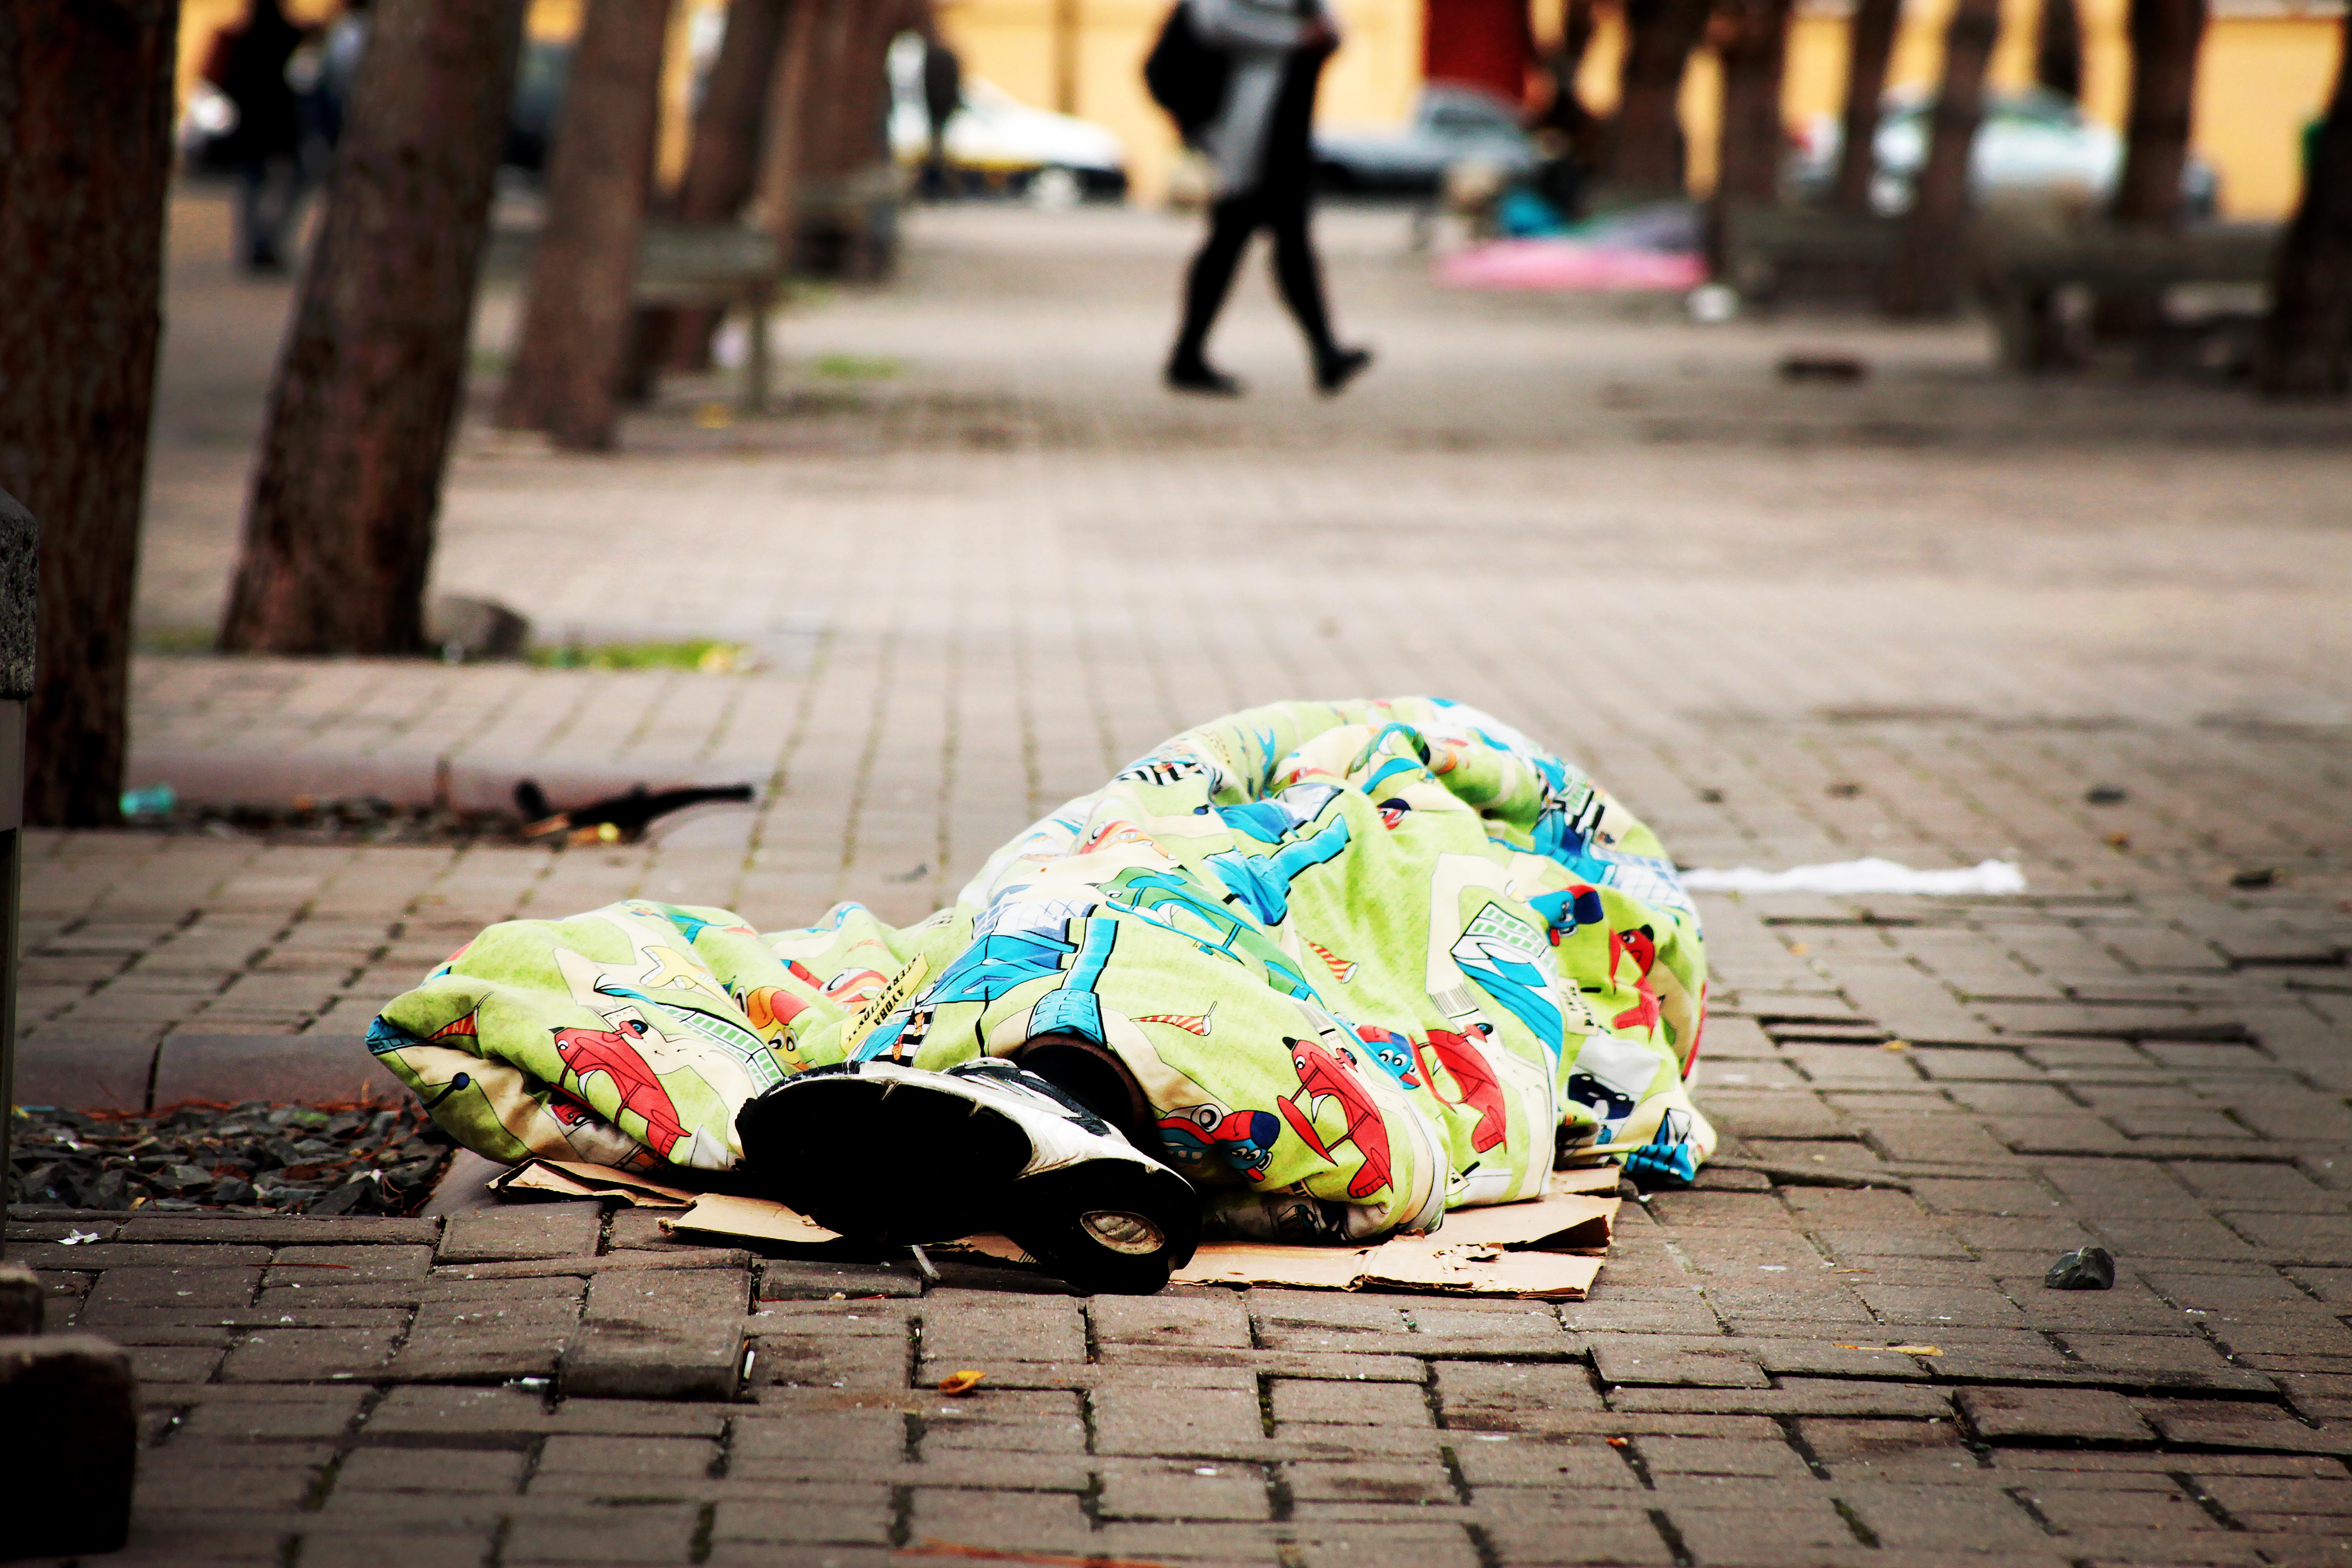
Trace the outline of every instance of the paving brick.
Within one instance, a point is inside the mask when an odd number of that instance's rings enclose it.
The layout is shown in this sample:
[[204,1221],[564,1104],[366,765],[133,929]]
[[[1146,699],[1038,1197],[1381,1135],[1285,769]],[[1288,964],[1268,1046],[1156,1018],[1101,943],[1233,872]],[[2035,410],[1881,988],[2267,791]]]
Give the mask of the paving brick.
[[[889,1543],[895,1512],[889,1489],[878,1485],[809,1485],[775,1487],[761,1497],[721,1500],[714,1510],[711,1535],[715,1546],[730,1542],[859,1544],[883,1548]],[[772,1554],[759,1561],[774,1562]]]
[[572,1332],[562,1353],[561,1384],[567,1396],[662,1400],[731,1400],[740,1381],[746,1346],[740,1318],[717,1322],[646,1324],[625,1321],[583,1321]]
[[2153,1439],[2147,1424],[2122,1395],[2102,1390],[1969,1388],[1956,1394],[1956,1405],[1978,1435],[1989,1443],[2034,1446],[2065,1442],[2144,1444]]
[[1444,1425],[1451,1428],[1507,1432],[1555,1430],[1555,1422],[1573,1413],[1593,1413],[1605,1407],[1590,1373],[1580,1365],[1514,1365],[1506,1363],[1445,1363],[1435,1368],[1435,1386]]
[[1594,1366],[1603,1383],[1610,1385],[1668,1385],[1722,1388],[1763,1388],[1769,1383],[1744,1345],[1729,1339],[1705,1340],[1675,1335],[1596,1334],[1589,1338]]
[[596,1253],[602,1219],[601,1205],[592,1203],[556,1203],[503,1205],[449,1215],[446,1231],[440,1237],[437,1261],[443,1265],[566,1258]]
[[1257,1465],[1232,1463],[1202,1464],[1186,1460],[1104,1460],[1100,1464],[1101,1491],[1096,1502],[1097,1516],[1108,1520],[1261,1521],[1271,1517],[1273,1505],[1265,1476]]
[[1202,1456],[1207,1458],[1246,1457],[1262,1451],[1266,1443],[1255,1389],[1179,1389],[1164,1391],[1113,1385],[1097,1390],[1092,1401],[1097,1452],[1108,1455]]
[[1271,1413],[1276,1423],[1313,1422],[1415,1426],[1431,1426],[1430,1403],[1423,1388],[1412,1384],[1318,1382],[1277,1378],[1270,1383]]

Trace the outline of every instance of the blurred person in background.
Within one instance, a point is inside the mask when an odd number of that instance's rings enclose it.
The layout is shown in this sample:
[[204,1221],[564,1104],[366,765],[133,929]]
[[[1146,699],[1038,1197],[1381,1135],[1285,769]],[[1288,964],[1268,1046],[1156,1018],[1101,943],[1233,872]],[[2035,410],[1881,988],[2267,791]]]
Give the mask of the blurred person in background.
[[929,154],[923,174],[924,193],[935,199],[949,194],[949,168],[947,161],[946,137],[950,121],[962,106],[961,68],[959,55],[934,35],[925,38],[922,74],[922,90],[929,138]]
[[215,36],[203,74],[235,107],[237,121],[227,139],[237,169],[236,259],[247,270],[258,273],[283,270],[283,240],[298,212],[305,184],[301,157],[303,135],[302,111],[289,69],[306,36],[285,16],[280,0],[250,0],[246,16]]
[[289,81],[297,89],[302,123],[304,167],[310,180],[323,180],[331,170],[334,149],[339,143],[348,114],[352,87],[367,37],[369,0],[351,0],[343,11],[310,38],[294,57],[289,67]]
[[1311,348],[1316,385],[1325,395],[1334,395],[1371,363],[1369,351],[1341,346],[1333,336],[1309,231],[1312,174],[1311,124],[1321,69],[1339,43],[1338,21],[1327,0],[1181,0],[1200,42],[1230,60],[1222,108],[1199,139],[1213,170],[1210,233],[1189,269],[1181,330],[1164,375],[1171,389],[1211,395],[1239,396],[1242,384],[1208,363],[1204,347],[1250,237],[1262,226],[1271,234],[1276,285]]

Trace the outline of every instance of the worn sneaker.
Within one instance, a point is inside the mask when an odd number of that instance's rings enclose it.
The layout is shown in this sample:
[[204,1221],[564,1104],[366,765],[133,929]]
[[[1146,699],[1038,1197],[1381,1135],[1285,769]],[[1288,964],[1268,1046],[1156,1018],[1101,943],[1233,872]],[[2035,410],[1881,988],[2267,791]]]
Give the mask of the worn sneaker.
[[1040,1078],[1000,1058],[980,1058],[940,1072],[879,1061],[845,1063],[798,1074],[744,1106],[736,1122],[747,1172],[780,1199],[844,1236],[901,1245],[942,1241],[990,1231],[1003,1233],[1082,1293],[1149,1294],[1192,1258],[1200,1230],[1200,1199],[1184,1177],[1140,1152],[1097,1117]]

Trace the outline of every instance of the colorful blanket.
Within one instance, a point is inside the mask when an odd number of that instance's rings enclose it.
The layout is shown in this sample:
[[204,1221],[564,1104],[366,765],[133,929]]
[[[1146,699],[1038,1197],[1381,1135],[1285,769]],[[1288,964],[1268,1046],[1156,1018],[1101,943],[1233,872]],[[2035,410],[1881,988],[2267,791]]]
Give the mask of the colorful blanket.
[[1706,974],[1697,914],[1651,832],[1578,771],[1486,714],[1440,700],[1402,699],[1255,709],[1181,734],[999,849],[949,909],[900,930],[846,902],[809,928],[762,934],[726,910],[631,900],[568,920],[493,925],[382,1011],[368,1045],[463,1145],[505,1162],[537,1153],[623,1166],[727,1169],[740,1157],[734,1117],[744,1101],[801,1069],[855,1058],[942,1068],[1048,1033],[1073,1033],[1117,1053],[1151,1100],[1165,1159],[1202,1188],[1213,1229],[1233,1237],[1339,1240],[1435,1228],[1447,1208],[1534,1195],[1557,1156],[1611,1155],[1663,1180],[1689,1180],[1715,1141],[1683,1085],[1699,1047]]

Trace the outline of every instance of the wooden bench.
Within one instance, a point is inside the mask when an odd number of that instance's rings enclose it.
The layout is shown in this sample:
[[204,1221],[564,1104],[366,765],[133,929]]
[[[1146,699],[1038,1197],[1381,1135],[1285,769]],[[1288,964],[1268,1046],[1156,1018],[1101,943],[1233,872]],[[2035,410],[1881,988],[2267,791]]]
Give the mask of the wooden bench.
[[[633,301],[646,306],[740,308],[748,331],[740,406],[747,414],[763,413],[769,398],[772,369],[768,331],[771,312],[785,277],[775,237],[761,231],[733,224],[691,225],[653,221],[645,229]],[[527,278],[538,237],[535,229],[501,227],[493,230],[483,265],[486,277]]]
[[2097,297],[2157,299],[2142,349],[2151,355],[2159,353],[2168,326],[2159,301],[2168,291],[2192,286],[2262,287],[2270,282],[2282,228],[2277,224],[2221,224],[2163,234],[2087,226],[2076,227],[1985,226],[1976,245],[1979,287],[1991,310],[2000,363],[2009,370],[2033,371],[2074,360],[2059,305],[2062,290],[2080,287]]
[[1722,216],[1722,280],[1749,302],[1834,301],[1876,304],[1895,253],[1898,219],[1806,206],[1734,205]]

